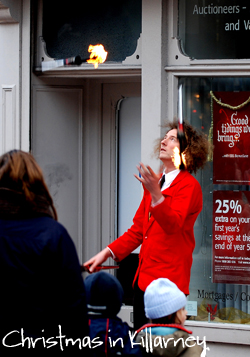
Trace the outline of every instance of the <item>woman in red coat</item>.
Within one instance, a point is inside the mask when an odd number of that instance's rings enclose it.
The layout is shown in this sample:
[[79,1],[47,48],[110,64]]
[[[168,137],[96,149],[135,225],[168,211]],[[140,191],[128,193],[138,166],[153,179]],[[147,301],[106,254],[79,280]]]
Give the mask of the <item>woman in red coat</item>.
[[192,261],[192,255],[195,245],[195,239],[193,230],[194,224],[202,208],[202,191],[199,183],[190,173],[195,172],[205,164],[208,151],[208,144],[204,135],[198,132],[190,125],[186,123],[184,127],[186,141],[184,150],[186,165],[183,169],[176,169],[173,160],[173,152],[175,147],[180,148],[176,123],[171,123],[164,138],[160,141],[159,150],[159,157],[165,167],[161,179],[165,181],[160,188],[159,181],[160,177],[149,167],[141,163],[138,169],[140,175],[134,175],[144,185],[144,194],[140,205],[134,217],[132,226],[125,233],[103,250],[84,264],[88,269],[90,273],[94,272],[96,267],[111,257],[119,262],[141,245],[138,268],[133,283],[135,291],[134,310],[134,327],[137,328],[146,322],[143,299],[144,291],[152,281],[161,277],[171,279],[187,296],[189,292],[189,286]]

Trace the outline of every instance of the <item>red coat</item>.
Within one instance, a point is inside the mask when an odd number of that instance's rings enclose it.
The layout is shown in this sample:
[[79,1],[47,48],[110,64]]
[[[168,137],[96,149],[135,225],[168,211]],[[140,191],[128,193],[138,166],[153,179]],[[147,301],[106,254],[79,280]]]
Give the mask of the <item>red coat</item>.
[[198,216],[202,209],[202,191],[199,183],[191,174],[186,171],[180,171],[180,172],[169,187],[161,193],[166,197],[164,201],[155,207],[151,207],[151,196],[148,190],[144,189],[144,195],[140,205],[133,219],[133,224],[130,229],[108,246],[115,255],[118,261],[120,261],[130,254],[135,249],[141,245],[139,257],[139,263],[134,282],[138,275],[138,285],[141,290],[145,291],[146,287],[154,280],[161,277],[167,278],[173,281],[185,294],[189,294],[189,286],[192,262],[192,255],[195,245],[195,239],[193,230],[194,224]]

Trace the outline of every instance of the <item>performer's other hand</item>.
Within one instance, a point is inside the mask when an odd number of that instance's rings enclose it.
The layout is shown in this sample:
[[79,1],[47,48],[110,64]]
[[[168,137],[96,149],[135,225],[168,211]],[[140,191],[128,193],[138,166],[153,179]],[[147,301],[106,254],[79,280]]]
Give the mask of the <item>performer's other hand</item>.
[[134,175],[145,187],[151,194],[152,199],[152,203],[156,203],[157,201],[161,199],[162,195],[161,190],[159,184],[159,176],[154,172],[150,166],[146,166],[142,163],[140,163],[140,166],[137,166],[140,176],[136,175],[137,174]]
[[110,257],[111,257],[111,253],[109,249],[108,248],[104,248],[103,250],[94,256],[83,264],[83,265],[87,270],[90,274],[91,273],[95,272],[95,268],[98,266],[99,266],[104,262]]

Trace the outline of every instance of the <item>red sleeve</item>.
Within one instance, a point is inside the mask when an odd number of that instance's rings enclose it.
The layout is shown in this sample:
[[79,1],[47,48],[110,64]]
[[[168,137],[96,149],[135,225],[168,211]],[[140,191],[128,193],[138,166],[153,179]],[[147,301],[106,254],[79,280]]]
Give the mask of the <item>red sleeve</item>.
[[108,246],[112,251],[116,257],[119,262],[126,257],[138,247],[141,245],[143,238],[143,224],[145,213],[145,193],[137,211],[133,219],[133,223],[131,227],[127,231]]

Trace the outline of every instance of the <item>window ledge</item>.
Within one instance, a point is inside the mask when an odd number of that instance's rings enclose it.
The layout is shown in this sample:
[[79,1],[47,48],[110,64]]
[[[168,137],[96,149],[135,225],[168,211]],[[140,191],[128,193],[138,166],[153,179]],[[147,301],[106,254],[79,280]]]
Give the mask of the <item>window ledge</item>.
[[186,73],[190,72],[195,73],[204,73],[208,72],[215,76],[224,75],[232,76],[232,71],[243,76],[249,76],[250,68],[250,60],[233,60],[235,61],[229,60],[190,60],[189,64],[183,65],[173,65],[165,66],[165,71],[172,72]]
[[222,323],[215,323],[207,322],[191,321],[187,320],[184,325],[189,329],[191,329],[194,336],[198,336],[201,338],[206,337],[206,341],[222,343],[246,345],[250,345],[250,325],[245,325]]
[[84,78],[91,77],[97,78],[100,77],[115,77],[119,76],[120,77],[124,76],[141,77],[141,65],[127,65],[120,63],[106,63],[104,64],[100,64],[96,70],[92,64],[83,64],[79,66],[66,66],[50,69],[43,72],[41,67],[35,67],[34,71],[37,75],[45,77],[86,77]]
[[[198,321],[194,321],[188,320],[185,322],[185,326],[187,329],[192,331],[192,335],[195,337],[199,336],[199,340],[201,341],[205,338],[207,342],[238,345],[250,345],[250,325],[246,325],[223,323],[204,322]],[[122,306],[122,307],[118,315],[123,321],[125,321],[132,326],[131,319],[131,314],[133,311],[133,306]]]

